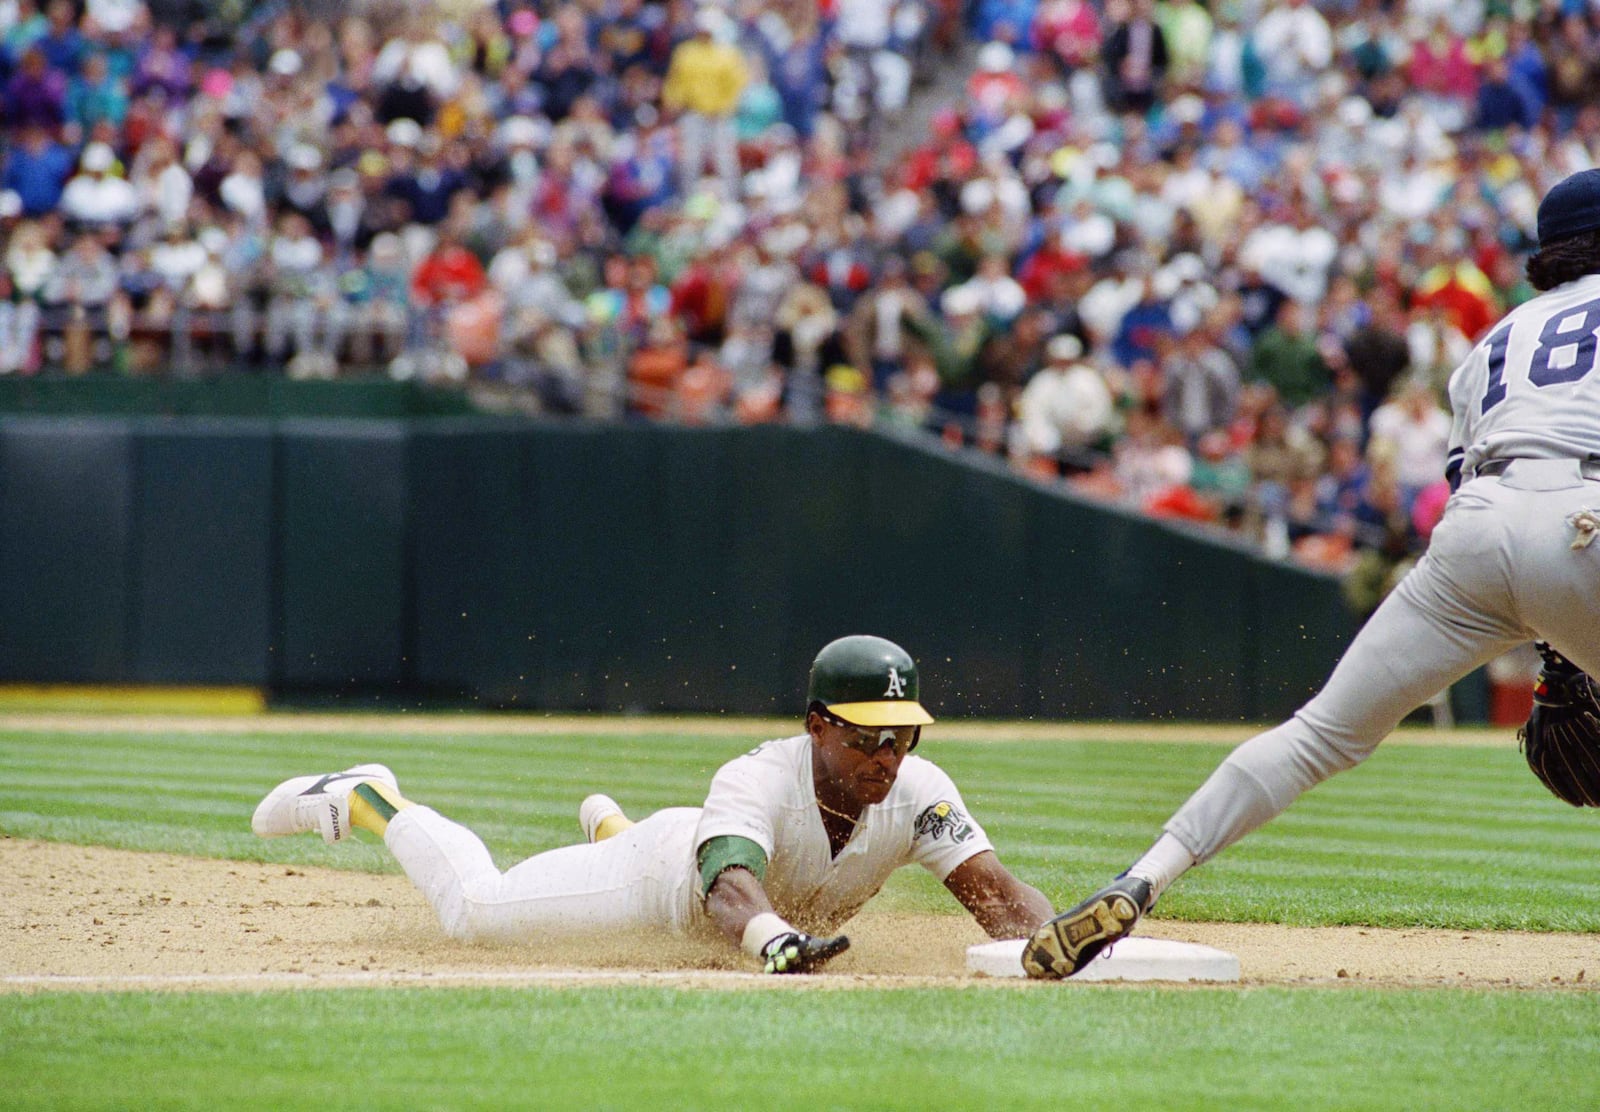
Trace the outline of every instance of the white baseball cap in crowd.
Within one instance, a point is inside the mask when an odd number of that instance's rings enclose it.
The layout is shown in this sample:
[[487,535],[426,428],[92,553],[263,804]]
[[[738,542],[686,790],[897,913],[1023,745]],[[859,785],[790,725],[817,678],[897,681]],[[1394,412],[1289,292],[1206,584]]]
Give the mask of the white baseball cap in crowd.
[[228,244],[228,234],[220,228],[213,226],[202,229],[198,234],[197,240],[207,253],[214,256],[221,256]]
[[302,171],[314,171],[320,168],[322,163],[321,152],[315,147],[306,143],[296,143],[291,145],[285,155],[285,161],[292,169]]
[[414,148],[420,144],[423,134],[421,126],[414,120],[407,118],[400,118],[392,121],[386,129],[386,137],[389,143],[395,146]]
[[770,253],[782,257],[789,257],[800,251],[811,237],[811,231],[807,225],[798,221],[787,221],[775,225],[762,235],[762,244]]
[[139,15],[139,11],[144,5],[138,0],[87,0],[86,11],[100,31],[112,34],[119,34],[129,29]]
[[288,77],[298,74],[302,68],[303,64],[301,57],[294,49],[282,48],[273,53],[268,62],[268,70],[271,74]]
[[1164,268],[1169,271],[1181,282],[1198,282],[1206,276],[1206,266],[1203,260],[1193,252],[1182,252],[1170,259]]
[[1052,362],[1076,362],[1083,354],[1083,344],[1077,336],[1069,333],[1063,333],[1052,338],[1047,345],[1047,357]]
[[1191,93],[1186,93],[1175,98],[1168,107],[1168,114],[1177,124],[1198,124],[1204,116],[1205,106],[1201,98]]
[[384,262],[389,262],[401,260],[405,257],[405,247],[399,236],[392,232],[383,232],[374,237],[370,247],[370,255],[375,261]]
[[1365,126],[1373,117],[1373,110],[1371,104],[1365,97],[1353,95],[1340,100],[1337,110],[1338,119],[1345,127],[1353,130]]
[[988,73],[1000,73],[1009,71],[1014,64],[1015,54],[1012,48],[1003,42],[993,41],[986,44],[979,50],[977,60],[979,69]]
[[941,297],[940,306],[947,316],[963,316],[977,312],[981,307],[981,296],[977,291],[963,285],[948,288]]
[[538,144],[540,137],[540,129],[532,117],[517,115],[506,118],[499,126],[498,135],[501,145],[507,149],[522,146],[532,147]]
[[103,142],[92,142],[85,147],[81,159],[81,166],[85,171],[93,173],[101,173],[109,171],[115,163],[115,155],[111,148]]

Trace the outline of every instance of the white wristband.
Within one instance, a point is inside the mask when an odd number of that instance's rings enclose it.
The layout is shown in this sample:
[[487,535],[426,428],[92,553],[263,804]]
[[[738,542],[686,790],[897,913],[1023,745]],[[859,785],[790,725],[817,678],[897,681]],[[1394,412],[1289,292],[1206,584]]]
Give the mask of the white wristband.
[[783,934],[795,932],[795,928],[775,913],[765,912],[756,915],[748,921],[742,933],[741,948],[752,957],[762,957],[764,948],[769,941]]

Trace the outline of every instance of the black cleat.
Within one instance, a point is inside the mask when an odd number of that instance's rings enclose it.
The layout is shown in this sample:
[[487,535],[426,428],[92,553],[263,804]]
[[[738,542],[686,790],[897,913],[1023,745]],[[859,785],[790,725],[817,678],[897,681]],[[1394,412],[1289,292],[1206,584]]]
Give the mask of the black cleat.
[[1105,949],[1131,933],[1141,916],[1154,902],[1149,882],[1125,875],[1076,906],[1054,917],[1036,929],[1023,950],[1022,963],[1028,977],[1040,979],[1062,979],[1076,974]]

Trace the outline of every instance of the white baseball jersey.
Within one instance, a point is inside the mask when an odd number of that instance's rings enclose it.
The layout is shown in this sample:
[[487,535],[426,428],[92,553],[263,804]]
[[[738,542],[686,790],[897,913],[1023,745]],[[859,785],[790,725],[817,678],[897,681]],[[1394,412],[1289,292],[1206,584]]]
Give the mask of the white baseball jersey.
[[[1322,691],[1285,723],[1239,746],[1170,820],[1165,829],[1202,862],[1282,811],[1307,788],[1365,759],[1407,713],[1475,668],[1527,640],[1545,640],[1592,676],[1600,674],[1600,483],[1586,476],[1579,461],[1600,458],[1600,274],[1559,286],[1516,309],[1490,330],[1451,377],[1453,428],[1449,470],[1464,481],[1452,496],[1425,555],[1360,630]],[[1487,461],[1501,461],[1490,474],[1476,474]]]
[[644,929],[707,931],[696,856],[699,845],[717,835],[737,835],[755,841],[769,856],[764,886],[777,912],[801,929],[827,932],[854,914],[899,866],[916,862],[942,880],[961,863],[992,847],[982,828],[969,817],[951,778],[929,761],[907,755],[886,800],[867,809],[847,845],[833,857],[814,794],[810,737],[804,734],[767,743],[723,766],[714,778],[703,808],[667,808],[602,842],[564,847],[537,855],[501,874],[478,836],[425,806],[404,808],[391,820],[384,840],[411,880],[429,901],[448,935],[466,940],[510,941]]
[[883,802],[867,808],[851,838],[836,858],[832,854],[814,790],[811,738],[805,734],[765,744],[722,767],[713,779],[694,837],[696,848],[715,836],[736,835],[758,843],[769,859],[763,885],[777,912],[803,930],[828,931],[850,918],[876,893],[894,870],[911,862],[922,865],[940,881],[969,858],[993,847],[981,827],[969,816],[951,779],[933,763],[911,754],[902,761],[897,779]]
[[1600,275],[1591,275],[1549,291],[1512,311],[1480,341],[1450,379],[1449,392],[1454,416],[1449,467],[1469,475],[1485,459],[1600,457],[1600,374],[1595,374],[1600,328]]

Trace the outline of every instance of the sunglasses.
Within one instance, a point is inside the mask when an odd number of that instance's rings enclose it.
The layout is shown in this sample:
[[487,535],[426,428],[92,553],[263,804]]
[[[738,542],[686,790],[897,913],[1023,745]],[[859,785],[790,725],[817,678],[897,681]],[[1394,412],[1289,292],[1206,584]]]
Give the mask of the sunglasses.
[[844,721],[819,709],[818,714],[826,721],[843,731],[842,741],[847,747],[872,756],[886,744],[892,744],[896,757],[903,757],[915,747],[919,739],[921,727],[913,725],[897,726],[867,727]]

